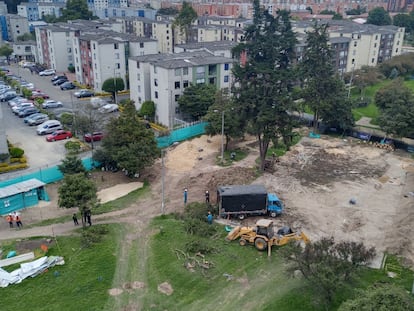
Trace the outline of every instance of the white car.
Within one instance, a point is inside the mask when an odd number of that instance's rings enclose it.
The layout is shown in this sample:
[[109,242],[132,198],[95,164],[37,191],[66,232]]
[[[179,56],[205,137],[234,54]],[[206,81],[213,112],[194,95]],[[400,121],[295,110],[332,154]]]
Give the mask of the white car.
[[58,108],[63,107],[63,106],[62,102],[54,100],[47,100],[42,104],[42,108],[46,109],[51,108]]
[[115,112],[119,110],[119,106],[116,104],[107,104],[103,106],[97,110],[102,113],[110,113]]
[[56,73],[54,69],[46,69],[46,70],[39,72],[39,76],[48,76],[55,75],[55,73]]

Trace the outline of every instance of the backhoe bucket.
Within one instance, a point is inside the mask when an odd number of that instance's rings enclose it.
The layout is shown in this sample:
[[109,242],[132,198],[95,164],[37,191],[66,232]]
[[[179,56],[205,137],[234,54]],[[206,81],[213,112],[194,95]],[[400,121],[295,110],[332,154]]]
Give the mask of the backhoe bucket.
[[239,236],[239,235],[241,228],[240,226],[237,226],[235,227],[230,231],[226,237],[227,242],[228,241],[232,241],[238,238]]

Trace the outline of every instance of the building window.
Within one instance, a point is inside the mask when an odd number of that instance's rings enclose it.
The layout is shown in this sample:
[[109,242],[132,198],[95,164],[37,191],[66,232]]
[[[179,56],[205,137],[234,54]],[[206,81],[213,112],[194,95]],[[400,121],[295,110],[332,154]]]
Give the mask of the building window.
[[188,75],[188,68],[183,68],[183,75]]
[[120,54],[119,53],[115,53],[115,59],[119,59],[120,58]]
[[120,69],[120,63],[117,63],[115,64],[117,69]]
[[355,40],[354,45],[355,48],[357,46],[357,42]]
[[184,80],[183,83],[183,88],[187,88],[189,85],[189,81],[188,80]]
[[227,75],[225,76],[224,77],[224,81],[225,83],[229,82],[229,76]]
[[140,42],[140,48],[144,48],[144,43],[142,42]]
[[114,43],[114,49],[119,49],[119,44],[118,43]]
[[140,68],[140,63],[139,62],[135,63],[138,65],[135,67]]
[[175,102],[177,102],[180,96],[181,95],[177,95],[173,96],[175,97]]
[[141,87],[142,86],[138,85],[138,93],[141,93]]
[[93,45],[93,49],[96,49],[95,44],[94,42]]
[[155,98],[158,99],[158,91],[155,91]]
[[154,71],[155,75],[157,72],[157,68],[158,67],[154,66]]
[[140,73],[138,73],[137,76],[137,81],[140,81]]
[[175,68],[175,76],[180,76],[181,74],[181,68],[177,68],[176,70]]
[[174,85],[175,83],[175,89],[180,89],[180,82],[179,81],[175,81]]
[[230,64],[226,63],[224,65],[224,70],[227,71],[229,70],[229,65]]
[[158,80],[156,79],[154,79],[154,86],[158,86]]
[[373,57],[371,60],[371,63],[374,63],[375,61],[375,59]]
[[398,53],[398,47],[395,52]]

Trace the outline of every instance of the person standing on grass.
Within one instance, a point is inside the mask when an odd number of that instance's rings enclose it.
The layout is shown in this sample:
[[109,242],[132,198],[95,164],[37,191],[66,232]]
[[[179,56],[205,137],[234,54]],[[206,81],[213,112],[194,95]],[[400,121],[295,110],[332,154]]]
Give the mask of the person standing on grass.
[[10,214],[9,213],[6,217],[6,219],[9,224],[10,228],[13,228],[13,216]]
[[76,213],[74,213],[72,218],[75,226],[78,225],[79,225]]
[[210,224],[210,226],[213,222],[213,216],[211,212],[208,212],[207,219],[208,224]]
[[92,225],[91,218],[91,211],[89,210],[86,211],[87,222],[89,225],[90,226]]

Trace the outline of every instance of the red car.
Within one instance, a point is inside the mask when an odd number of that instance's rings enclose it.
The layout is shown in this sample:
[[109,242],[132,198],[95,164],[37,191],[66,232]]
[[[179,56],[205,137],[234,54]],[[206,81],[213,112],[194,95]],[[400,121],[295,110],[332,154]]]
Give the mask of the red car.
[[59,131],[56,131],[51,134],[46,136],[46,140],[49,142],[66,139],[68,139],[72,137],[72,133],[69,131],[61,130],[57,130]]
[[41,92],[33,92],[30,98],[31,99],[33,100],[37,98],[48,99],[50,98],[49,95],[46,94]]
[[103,136],[104,136],[102,132],[93,132],[92,134],[88,133],[84,135],[84,138],[85,142],[98,141],[102,140]]

